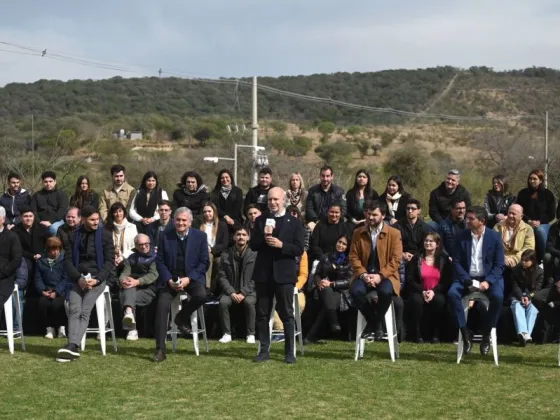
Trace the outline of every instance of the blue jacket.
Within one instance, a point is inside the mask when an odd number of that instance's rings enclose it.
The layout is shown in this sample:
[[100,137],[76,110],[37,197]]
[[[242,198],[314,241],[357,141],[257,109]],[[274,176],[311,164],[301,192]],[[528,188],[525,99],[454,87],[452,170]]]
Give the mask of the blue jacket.
[[[188,232],[185,263],[184,268],[186,276],[192,280],[200,283],[206,286],[206,272],[209,267],[209,259],[207,234],[191,227]],[[168,285],[168,281],[173,278],[172,274],[176,265],[177,255],[179,251],[178,247],[180,242],[175,229],[167,229],[159,235],[158,249],[156,263],[159,275],[158,284],[158,288],[164,288]]]
[[15,283],[18,285],[18,289],[21,290],[25,290],[27,286],[28,282],[28,277],[29,277],[27,264],[25,260],[23,258],[19,267],[16,271],[15,279]]
[[36,263],[35,274],[35,285],[39,294],[47,289],[51,289],[56,291],[57,295],[62,296],[66,296],[67,291],[72,287],[72,283],[67,274],[64,268],[64,252],[62,252],[52,267],[48,263],[48,257],[46,256],[41,257]]
[[[505,261],[503,244],[500,234],[486,227],[483,239],[482,252],[484,275],[485,280],[491,285],[504,286],[503,275]],[[455,238],[453,257],[453,269],[454,281],[463,284],[467,280],[471,279],[469,273],[471,261],[471,254],[472,238],[470,230],[462,230]]]
[[454,241],[456,234],[466,228],[464,220],[458,223],[453,222],[450,217],[448,217],[438,224],[438,232],[441,238],[444,251],[447,255],[452,255],[454,247]]

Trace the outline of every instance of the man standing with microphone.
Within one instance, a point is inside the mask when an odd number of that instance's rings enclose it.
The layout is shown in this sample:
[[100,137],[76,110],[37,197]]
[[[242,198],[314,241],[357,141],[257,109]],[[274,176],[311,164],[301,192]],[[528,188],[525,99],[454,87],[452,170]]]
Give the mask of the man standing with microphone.
[[269,320],[271,314],[274,297],[276,297],[276,309],[284,325],[285,339],[285,362],[291,364],[296,362],[294,350],[295,346],[295,326],[293,306],[294,289],[297,279],[297,258],[302,256],[304,249],[304,229],[300,221],[285,212],[285,193],[280,187],[274,187],[269,190],[267,199],[269,212],[256,219],[254,227],[251,231],[250,248],[254,251],[258,252],[253,273],[257,296],[256,311],[256,329],[260,342],[260,350],[254,362],[264,362],[269,360],[270,337]]

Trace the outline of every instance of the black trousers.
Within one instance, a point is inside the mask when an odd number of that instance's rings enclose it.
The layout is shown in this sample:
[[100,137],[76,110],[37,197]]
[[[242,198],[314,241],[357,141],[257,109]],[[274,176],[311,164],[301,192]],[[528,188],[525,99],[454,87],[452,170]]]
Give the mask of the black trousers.
[[13,279],[9,281],[4,280],[0,280],[0,310],[3,316],[3,307],[4,303],[10,299],[14,291],[14,288],[15,282]]
[[415,332],[418,338],[420,337],[421,325],[425,310],[430,312],[431,319],[430,325],[433,327],[434,335],[439,335],[439,324],[441,319],[441,315],[444,314],[446,301],[444,293],[435,292],[434,297],[430,303],[425,303],[422,293],[414,292],[409,295],[409,299],[414,319]]
[[560,320],[560,308],[556,307],[552,308],[548,305],[551,302],[560,302],[560,295],[557,290],[554,282],[551,286],[543,288],[533,296],[532,302],[534,306],[538,309],[540,314],[544,317],[545,320],[551,324],[556,324],[556,332],[560,332],[560,326],[558,324]]
[[50,327],[57,328],[55,327],[65,326],[67,322],[66,310],[64,304],[65,298],[62,296],[58,296],[54,299],[41,295],[38,301],[38,312],[44,328]]
[[259,282],[255,284],[257,297],[256,308],[256,331],[261,344],[261,349],[268,349],[270,345],[270,335],[269,322],[271,314],[274,297],[276,298],[276,310],[284,326],[285,336],[286,343],[293,340],[293,333],[295,325],[293,305],[294,289],[295,285],[291,283],[285,284],[278,284],[271,281]]
[[[166,346],[166,340],[171,303],[178,293],[167,286],[159,290],[158,295],[155,324],[156,349],[160,349],[165,350]],[[189,296],[189,300],[181,309],[177,316],[184,325],[190,326],[190,315],[206,302],[206,290],[204,284],[192,280],[184,290]]]
[[326,287],[321,290],[317,289],[321,306],[320,310],[311,328],[308,333],[307,337],[311,339],[316,339],[325,320],[326,319],[331,326],[338,323],[337,311],[340,307],[341,297],[341,292],[340,292],[329,287]]

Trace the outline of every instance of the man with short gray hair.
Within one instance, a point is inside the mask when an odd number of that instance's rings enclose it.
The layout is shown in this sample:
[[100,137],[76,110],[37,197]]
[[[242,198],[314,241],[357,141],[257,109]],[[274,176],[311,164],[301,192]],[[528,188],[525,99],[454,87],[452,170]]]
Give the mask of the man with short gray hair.
[[121,306],[124,312],[123,323],[123,329],[128,331],[126,339],[130,341],[136,341],[138,338],[138,333],[136,327],[135,310],[137,306],[142,307],[149,305],[155,299],[157,291],[156,286],[156,281],[158,277],[158,273],[155,261],[155,253],[152,251],[149,236],[144,234],[139,234],[134,238],[135,246],[135,250],[128,258],[124,260],[124,267],[119,279]]
[[193,216],[191,210],[185,207],[180,207],[175,211],[174,220],[174,228],[167,229],[160,233],[156,261],[159,278],[157,283],[158,297],[155,326],[156,346],[156,351],[153,358],[154,362],[160,362],[166,359],[166,339],[169,314],[172,301],[178,295],[186,292],[189,298],[175,318],[174,321],[181,333],[188,334],[192,332],[190,326],[190,316],[206,301],[206,272],[209,267],[209,258],[207,236],[204,232],[191,228]]
[[431,225],[433,229],[437,229],[439,224],[451,214],[451,204],[452,200],[457,200],[461,197],[465,203],[468,209],[471,205],[471,200],[469,192],[460,183],[460,172],[456,169],[452,169],[448,171],[444,182],[431,192],[429,200],[429,214],[432,221]]

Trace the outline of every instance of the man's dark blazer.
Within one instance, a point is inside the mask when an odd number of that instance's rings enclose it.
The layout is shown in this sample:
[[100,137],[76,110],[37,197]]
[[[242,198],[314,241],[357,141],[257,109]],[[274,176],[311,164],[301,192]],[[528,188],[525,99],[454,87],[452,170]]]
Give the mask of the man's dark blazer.
[[[504,250],[501,235],[493,230],[486,228],[484,233],[482,254],[484,273],[484,279],[491,285],[496,285],[503,288],[504,284],[503,278],[503,274],[505,263]],[[470,230],[466,229],[457,234],[454,241],[453,264],[453,269],[454,281],[462,284],[471,279],[469,273],[471,261],[472,245],[472,238]]]
[[[204,285],[206,284],[206,272],[209,267],[209,260],[207,234],[193,228],[189,228],[186,247],[184,271],[187,277]],[[163,288],[167,286],[170,279],[172,279],[172,273],[175,268],[180,242],[175,229],[171,228],[165,230],[160,234],[156,262],[159,275],[158,283],[158,288]]]
[[253,273],[253,280],[256,282],[265,282],[270,281],[283,284],[292,283],[296,284],[298,271],[296,257],[301,257],[304,251],[304,228],[300,221],[287,213],[280,229],[274,229],[273,236],[279,239],[283,243],[282,248],[274,248],[267,245],[265,241],[264,230],[266,222],[267,216],[261,216],[256,219],[254,227],[251,231],[250,241],[249,245],[252,250],[258,252]]

